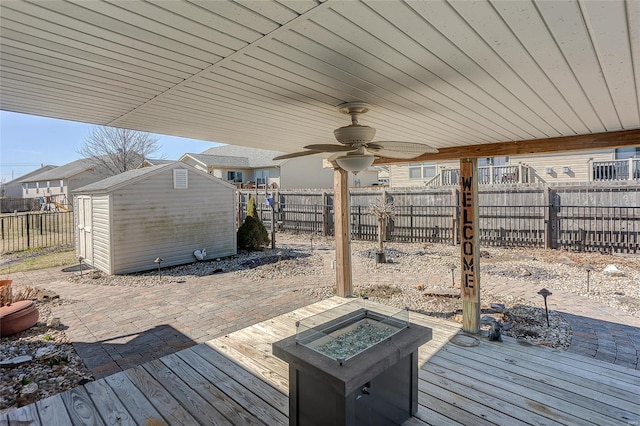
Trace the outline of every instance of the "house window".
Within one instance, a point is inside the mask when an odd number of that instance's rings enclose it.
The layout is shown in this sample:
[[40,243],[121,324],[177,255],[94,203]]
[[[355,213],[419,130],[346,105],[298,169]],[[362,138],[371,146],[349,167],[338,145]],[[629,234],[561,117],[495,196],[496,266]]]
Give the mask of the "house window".
[[261,185],[267,184],[267,180],[269,176],[269,171],[267,170],[257,170],[255,173],[256,180],[256,184]]
[[23,186],[23,188],[25,192],[25,194],[28,194],[29,192],[29,185],[28,183],[24,183]]
[[409,179],[427,179],[432,178],[436,176],[437,168],[436,163],[424,163],[420,164],[413,164],[409,166]]
[[227,181],[237,183],[242,183],[243,181],[243,173],[240,171],[227,171]]
[[40,187],[40,183],[38,182],[36,182],[36,193],[37,193],[41,192],[39,191]]
[[620,148],[615,150],[615,159],[618,160],[623,160],[631,158],[640,158],[640,147],[632,147],[630,148]]
[[60,185],[61,190],[64,186],[64,180],[60,180],[59,185],[60,183]]
[[478,161],[478,167],[489,166],[503,166],[508,164],[509,163],[509,159],[508,155],[503,157],[493,157],[479,158]]
[[173,169],[173,177],[174,189],[188,189],[188,170],[184,169]]

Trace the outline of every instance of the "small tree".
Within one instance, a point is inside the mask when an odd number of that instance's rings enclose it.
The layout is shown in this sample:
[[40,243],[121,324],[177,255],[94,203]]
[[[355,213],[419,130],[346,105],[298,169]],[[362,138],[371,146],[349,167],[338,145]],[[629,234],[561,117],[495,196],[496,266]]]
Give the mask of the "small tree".
[[258,250],[269,243],[268,233],[264,225],[258,217],[256,207],[255,198],[250,196],[247,209],[247,215],[243,223],[238,230],[237,235],[238,247],[241,248],[251,250]]
[[381,198],[379,198],[374,202],[370,204],[370,213],[376,216],[378,224],[378,236],[379,252],[384,252],[384,239],[386,232],[386,224],[387,220],[395,217],[395,207],[393,203]]
[[159,150],[158,140],[147,133],[126,129],[110,127],[96,126],[91,131],[84,143],[77,152],[84,157],[92,161],[98,171],[106,177],[115,175],[138,167],[142,161]]

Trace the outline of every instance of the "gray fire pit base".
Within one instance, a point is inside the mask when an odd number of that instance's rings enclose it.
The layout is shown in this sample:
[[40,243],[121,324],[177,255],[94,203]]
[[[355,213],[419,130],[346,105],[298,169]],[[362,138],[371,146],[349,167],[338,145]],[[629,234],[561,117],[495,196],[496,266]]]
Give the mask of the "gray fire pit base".
[[401,424],[417,412],[418,404],[417,380],[412,379],[418,375],[417,351],[402,359],[385,371],[345,397],[333,389],[326,383],[300,369],[290,366],[289,376],[290,382],[290,425],[366,425],[377,426]]
[[289,424],[302,426],[313,425],[373,425],[377,426],[401,424],[417,412],[418,404],[418,347],[431,339],[432,335],[431,329],[413,324],[408,328],[341,364],[296,342],[294,335],[273,344],[273,354],[289,363]]

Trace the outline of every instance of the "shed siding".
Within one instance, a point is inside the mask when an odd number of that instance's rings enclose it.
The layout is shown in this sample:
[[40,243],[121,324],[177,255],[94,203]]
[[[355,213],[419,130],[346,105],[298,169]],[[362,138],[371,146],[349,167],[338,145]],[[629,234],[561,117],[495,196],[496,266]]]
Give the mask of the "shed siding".
[[93,237],[93,266],[101,270],[111,273],[110,240],[110,217],[109,194],[101,194],[99,195],[93,195],[92,204],[93,226],[92,239]]
[[193,250],[206,248],[208,259],[236,254],[235,202],[235,190],[189,170],[189,189],[173,190],[173,177],[172,168],[168,168],[161,173],[116,190],[111,194],[112,236],[112,255],[113,273],[125,273],[156,268],[154,259],[160,256],[163,260],[162,266],[179,265],[195,261]]

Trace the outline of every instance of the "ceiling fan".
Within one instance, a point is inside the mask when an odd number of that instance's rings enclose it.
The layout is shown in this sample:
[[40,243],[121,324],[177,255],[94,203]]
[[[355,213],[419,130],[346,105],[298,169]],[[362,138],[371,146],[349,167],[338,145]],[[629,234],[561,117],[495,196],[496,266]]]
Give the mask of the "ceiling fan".
[[358,117],[369,111],[370,105],[363,102],[351,102],[339,105],[338,110],[342,113],[351,115],[352,124],[334,130],[334,137],[343,145],[333,144],[314,144],[305,146],[306,151],[287,154],[276,157],[273,160],[280,160],[322,153],[337,153],[329,159],[335,160],[342,169],[358,173],[371,165],[376,157],[383,157],[409,160],[426,153],[437,153],[437,149],[421,143],[396,141],[373,141],[376,132],[376,128],[358,124]]

